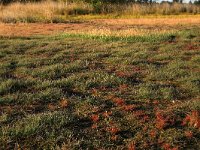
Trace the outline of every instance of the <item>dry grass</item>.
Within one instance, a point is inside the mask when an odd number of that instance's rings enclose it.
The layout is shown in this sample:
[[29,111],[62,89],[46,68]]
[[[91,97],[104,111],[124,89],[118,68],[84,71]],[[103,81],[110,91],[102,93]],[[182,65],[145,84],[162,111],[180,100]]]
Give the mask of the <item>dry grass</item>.
[[172,5],[170,4],[165,4],[159,5],[161,4],[145,5],[140,5],[136,4],[124,6],[127,8],[122,10],[124,10],[124,14],[133,15],[141,15],[158,14],[166,15],[179,14],[185,13],[194,14],[198,14],[200,12],[200,8],[198,6],[187,4],[180,4],[176,3]]
[[[62,4],[50,3],[42,3],[42,5],[40,4],[27,4],[15,3],[10,5],[5,7],[5,8],[1,10],[1,21],[6,22],[11,22],[15,20],[21,20],[22,18],[30,21],[30,20],[34,20],[37,18],[38,20],[43,19],[52,20],[53,15],[55,12],[55,8],[58,9],[62,9],[64,6]],[[33,16],[34,13],[34,18]]]
[[149,15],[173,15],[188,14],[192,15],[200,13],[200,7],[195,5],[187,4],[172,4],[174,5],[166,4],[161,4],[163,5],[157,4],[148,5],[132,4],[128,4],[130,5],[125,4],[121,5],[113,4],[102,5],[97,8],[89,4],[81,2],[77,3],[68,3],[68,4],[60,2],[42,2],[40,3],[28,3],[24,4],[20,3],[13,3],[9,5],[5,6],[0,6],[0,22],[7,22],[5,23],[14,22],[43,22],[47,23],[52,22],[58,23],[59,22],[65,22],[70,19],[75,18],[73,17],[81,14],[81,19],[86,17],[82,16],[83,15],[90,15],[101,14],[98,16],[102,17],[105,15],[111,15],[111,18],[116,17],[121,17],[126,16],[135,17]]
[[196,24],[200,24],[200,16],[198,15],[194,17],[190,16],[182,16],[184,17],[179,16],[178,18],[175,16],[173,16],[165,18],[144,18],[126,19],[103,19],[99,20],[104,24],[111,25],[139,25],[158,26],[170,26],[179,25]]
[[165,29],[141,29],[135,28],[129,29],[115,30],[107,28],[103,28],[99,29],[93,29],[89,31],[80,30],[74,31],[76,30],[68,31],[68,33],[77,34],[83,34],[83,35],[85,34],[95,36],[107,36],[124,37],[135,36],[140,35],[140,36],[153,34],[157,34],[172,33],[176,31],[172,29],[169,30]]
[[79,22],[69,23],[48,24],[40,23],[35,24],[33,23],[25,24],[27,23],[10,24],[0,23],[0,35],[5,36],[21,36],[40,35],[44,35],[64,33],[83,34],[87,33],[91,35],[124,36],[130,36],[137,35],[152,34],[169,33],[179,31],[186,27],[195,26],[200,26],[200,17],[192,17],[188,16],[187,18],[178,18],[180,19],[174,18],[154,18],[150,19],[150,18],[127,19],[98,19]]
[[78,4],[73,3],[68,5],[66,3],[46,2],[43,2],[39,3],[28,3],[24,4],[20,3],[14,3],[7,6],[1,6],[0,13],[0,21],[3,22],[64,22],[67,18],[68,15],[82,13],[82,14],[86,13],[90,13],[88,12],[92,10],[91,9],[89,5],[82,3],[76,3]]
[[[156,4],[158,3],[152,4],[138,4],[132,3],[134,4],[103,4],[101,5],[97,8],[95,9],[98,9],[98,13],[102,14],[106,14],[125,15],[134,15],[132,16],[148,15],[152,14],[155,15],[171,15],[188,14],[199,14],[200,12],[200,7],[196,5],[190,4],[182,4],[178,3],[170,4],[164,3],[166,4]],[[97,10],[93,10],[96,12],[97,12]]]

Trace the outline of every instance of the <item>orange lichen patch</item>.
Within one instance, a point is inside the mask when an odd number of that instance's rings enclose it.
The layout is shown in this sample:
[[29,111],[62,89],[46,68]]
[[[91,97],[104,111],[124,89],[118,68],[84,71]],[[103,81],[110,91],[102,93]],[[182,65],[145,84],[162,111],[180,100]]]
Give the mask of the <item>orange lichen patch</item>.
[[167,119],[163,117],[163,115],[162,114],[158,112],[157,114],[156,112],[156,127],[159,129],[164,129],[162,128],[166,127],[167,123],[166,125],[167,122]]
[[145,122],[149,121],[149,116],[148,115],[144,115],[142,118],[142,122]]
[[128,87],[128,85],[124,84],[123,84],[119,86],[119,90],[121,91],[125,91]]
[[111,95],[107,95],[105,98],[108,100],[111,100],[115,98],[115,95],[109,94]]
[[107,131],[111,133],[111,134],[115,134],[121,130],[115,126],[110,126],[112,127],[107,127],[106,130]]
[[118,77],[125,77],[127,74],[126,73],[121,71],[117,71],[116,74]]
[[145,112],[141,110],[137,110],[139,111],[136,111],[132,114],[136,117],[139,118],[145,115]]
[[92,96],[97,97],[99,96],[99,93],[97,89],[93,88],[92,91]]
[[133,67],[132,70],[134,72],[141,72],[143,70],[139,67]]
[[183,119],[182,124],[183,126],[187,124],[190,120],[190,115],[188,115]]
[[94,129],[98,128],[97,124],[93,124],[91,128]]
[[121,106],[125,104],[125,101],[121,98],[115,98],[113,99],[114,103],[118,106]]
[[153,103],[154,105],[158,105],[159,103],[159,101],[158,100],[154,100]]
[[128,146],[128,150],[136,150],[135,143],[136,142],[131,142]]
[[172,148],[170,149],[172,150],[178,150],[178,147],[174,147]]
[[169,150],[170,148],[170,144],[168,143],[164,143],[162,146],[163,149],[165,150]]
[[129,105],[124,105],[122,109],[126,111],[131,111],[135,109],[136,107],[137,109],[137,106],[133,104]]
[[188,114],[184,119],[182,123],[182,125],[184,125],[188,124],[193,127],[198,128],[200,128],[200,116],[198,111],[192,111],[190,115]]
[[185,131],[185,136],[188,138],[192,138],[193,137],[193,133],[190,131]]
[[144,148],[148,148],[149,147],[149,143],[148,142],[144,142],[143,144]]
[[186,51],[187,50],[191,50],[191,51],[195,50],[199,50],[199,47],[196,45],[189,44],[185,46]]
[[113,135],[112,137],[111,135],[111,140],[116,141],[118,137],[117,135]]
[[68,106],[69,102],[64,98],[59,102],[59,106],[62,108],[66,108]]
[[151,130],[149,133],[150,137],[155,138],[157,134],[158,133],[154,130]]
[[99,121],[99,115],[94,115],[94,113],[91,117],[91,119],[94,123],[95,122]]
[[168,143],[164,143],[162,146],[163,149],[166,150],[178,150],[178,147],[173,147]]
[[161,111],[157,111],[155,114],[156,117],[155,122],[156,128],[161,129],[163,129],[167,127],[172,126],[178,121],[175,121],[180,119],[179,117],[172,114],[166,114],[162,112],[161,114]]
[[48,104],[48,109],[52,111],[54,111],[56,108],[56,106],[52,104]]
[[142,130],[145,132],[149,129],[148,128],[147,126],[144,126]]
[[119,77],[126,78],[131,76],[133,74],[130,72],[126,72],[120,71],[116,71],[116,73],[115,74]]

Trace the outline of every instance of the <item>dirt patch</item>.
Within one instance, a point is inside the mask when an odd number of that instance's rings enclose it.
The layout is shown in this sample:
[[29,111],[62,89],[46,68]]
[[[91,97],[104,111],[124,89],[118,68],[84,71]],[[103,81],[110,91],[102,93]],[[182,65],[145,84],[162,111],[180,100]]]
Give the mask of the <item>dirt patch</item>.
[[36,23],[32,23],[24,24],[21,23],[17,24],[0,24],[0,35],[7,36],[23,36],[40,35],[44,35],[55,34],[64,32],[68,31],[77,30],[81,28],[90,28],[90,26],[85,23],[83,24],[76,23],[58,24],[52,24]]
[[0,35],[3,36],[22,36],[41,35],[58,34],[60,33],[77,31],[86,32],[93,30],[105,29],[113,31],[128,30],[132,30],[136,29],[143,30],[143,29],[148,30],[181,30],[184,25],[184,29],[187,25],[189,27],[192,25],[196,25],[196,26],[200,25],[200,17],[195,18],[157,18],[153,19],[149,18],[129,19],[99,19],[87,21],[70,23],[47,24],[41,23],[30,23],[26,24],[22,23],[12,24],[7,24],[1,23],[0,26]]

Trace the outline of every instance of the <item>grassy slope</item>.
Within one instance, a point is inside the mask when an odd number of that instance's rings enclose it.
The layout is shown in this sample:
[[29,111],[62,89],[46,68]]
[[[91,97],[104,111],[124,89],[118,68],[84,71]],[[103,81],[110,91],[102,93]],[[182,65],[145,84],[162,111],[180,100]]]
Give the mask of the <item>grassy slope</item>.
[[[70,35],[50,36],[22,37],[0,37],[0,44],[0,147],[4,149],[23,148],[55,148],[59,146],[70,149],[119,148],[132,148],[135,146],[139,149],[166,149],[173,148],[186,149],[184,148],[200,149],[200,139],[199,124],[193,124],[199,122],[199,115],[193,110],[200,111],[200,105],[199,101],[200,93],[200,50],[199,43],[200,37],[199,28],[194,28],[189,30],[180,32],[174,35],[146,37],[134,37],[129,39],[108,37]],[[186,120],[191,123],[183,125],[182,123],[187,114],[195,121]]]

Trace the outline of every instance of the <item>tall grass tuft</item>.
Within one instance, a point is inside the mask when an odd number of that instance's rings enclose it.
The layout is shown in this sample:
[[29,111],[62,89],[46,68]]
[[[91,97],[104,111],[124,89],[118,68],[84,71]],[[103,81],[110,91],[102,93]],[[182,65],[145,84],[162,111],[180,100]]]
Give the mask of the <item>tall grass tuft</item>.
[[111,13],[127,15],[147,15],[151,14],[156,15],[170,15],[187,14],[199,14],[200,12],[200,7],[196,5],[190,4],[182,4],[178,3],[170,4],[166,3],[162,4],[137,4],[134,3],[130,4],[117,4],[103,5],[102,4],[100,13],[106,14]]
[[162,4],[138,4],[134,3],[130,4],[102,4],[95,7],[88,3],[82,2],[76,2],[66,3],[62,2],[44,1],[45,2],[31,3],[12,3],[6,6],[0,5],[0,22],[43,22],[64,22],[69,19],[69,16],[84,15],[91,15],[95,14],[116,16],[132,16],[155,15],[169,15],[190,14],[200,14],[200,6],[191,4],[181,4],[177,3],[171,4],[166,3]]
[[6,6],[0,6],[0,21],[3,22],[64,22],[67,18],[68,15],[79,15],[88,14],[92,12],[92,8],[89,4],[83,3],[71,3],[69,4],[61,2],[42,2],[38,3],[13,3]]

